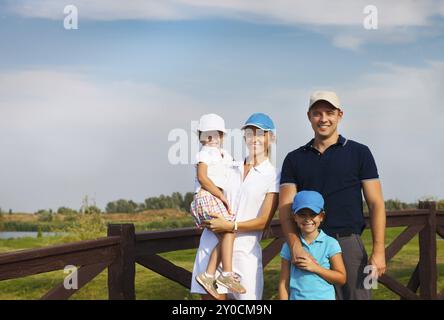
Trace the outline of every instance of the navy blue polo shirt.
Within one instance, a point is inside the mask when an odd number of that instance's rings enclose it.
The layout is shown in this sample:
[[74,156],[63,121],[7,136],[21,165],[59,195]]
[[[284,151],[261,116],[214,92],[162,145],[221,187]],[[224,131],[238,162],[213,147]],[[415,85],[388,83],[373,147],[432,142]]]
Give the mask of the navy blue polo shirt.
[[323,155],[313,147],[314,139],[305,145],[289,153],[286,157],[282,167],[280,184],[292,183],[296,185],[298,191],[307,190],[317,191],[323,195],[325,202],[325,208],[326,216],[322,228],[327,234],[349,232],[361,234],[365,227],[365,221],[363,215],[362,181],[370,179],[378,179],[379,177],[376,165],[370,150],[367,146],[345,138],[339,135],[338,142],[325,150]]

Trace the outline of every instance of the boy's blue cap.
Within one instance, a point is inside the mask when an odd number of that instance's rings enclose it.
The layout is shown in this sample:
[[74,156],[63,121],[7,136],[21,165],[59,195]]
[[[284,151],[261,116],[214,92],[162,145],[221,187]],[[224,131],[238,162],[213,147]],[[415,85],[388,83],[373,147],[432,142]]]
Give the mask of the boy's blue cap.
[[319,192],[313,191],[301,191],[296,194],[292,206],[293,213],[296,214],[302,209],[305,208],[311,209],[314,213],[318,214],[323,210],[324,204],[324,200],[322,196]]
[[242,128],[243,129],[248,126],[253,126],[261,129],[265,131],[273,131],[275,130],[275,126],[271,118],[267,115],[263,113],[253,113],[247,120]]

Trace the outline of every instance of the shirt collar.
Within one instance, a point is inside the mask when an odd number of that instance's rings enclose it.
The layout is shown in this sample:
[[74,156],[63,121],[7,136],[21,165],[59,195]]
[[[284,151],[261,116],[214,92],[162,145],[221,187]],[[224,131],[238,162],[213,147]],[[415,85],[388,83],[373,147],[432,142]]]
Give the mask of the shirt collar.
[[259,165],[255,167],[253,167],[254,169],[260,173],[264,173],[271,165],[270,161],[268,158],[265,160]]
[[[326,234],[320,229],[319,228],[319,233],[317,237],[316,237],[312,243],[318,242],[321,243],[323,242],[326,236]],[[308,244],[302,236],[300,236],[300,238],[301,242],[307,246],[309,246]]]
[[[260,173],[264,173],[270,166],[272,166],[270,161],[267,157],[267,159],[262,162],[262,163],[257,166],[251,168],[258,172]],[[242,164],[243,165],[245,161],[245,158],[244,161]]]
[[[346,142],[347,144],[347,139],[341,135],[339,135],[338,141],[332,146],[337,145],[345,146]],[[304,150],[311,149],[313,149],[314,138],[313,138],[304,146]]]

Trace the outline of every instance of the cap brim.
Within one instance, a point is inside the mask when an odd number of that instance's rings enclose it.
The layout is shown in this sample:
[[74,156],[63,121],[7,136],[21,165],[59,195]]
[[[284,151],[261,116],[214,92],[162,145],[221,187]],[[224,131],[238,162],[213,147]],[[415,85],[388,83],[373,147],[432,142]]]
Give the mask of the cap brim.
[[206,129],[205,127],[205,130],[203,130],[199,128],[197,128],[197,131],[203,132],[214,131],[219,131],[225,133],[226,133],[226,129]]
[[264,127],[259,125],[259,124],[252,123],[248,123],[244,125],[241,129],[242,130],[244,130],[246,127],[251,126],[258,128],[265,131],[274,131],[275,129],[264,128]]
[[315,100],[309,107],[309,111],[317,102],[322,101],[329,103],[330,105],[336,109],[341,109],[340,106],[337,106],[330,101],[326,99],[317,99],[319,100]]
[[296,209],[292,212],[295,214],[299,214],[298,213],[301,209],[305,209],[305,208],[309,209],[315,213],[315,214],[319,214],[322,210],[323,209],[315,206],[305,205],[300,207],[294,208]]

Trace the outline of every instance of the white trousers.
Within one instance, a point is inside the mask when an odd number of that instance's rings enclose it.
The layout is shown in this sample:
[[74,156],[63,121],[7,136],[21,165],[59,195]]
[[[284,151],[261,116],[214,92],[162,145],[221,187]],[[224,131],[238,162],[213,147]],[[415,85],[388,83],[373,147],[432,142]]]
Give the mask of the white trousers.
[[[228,299],[245,300],[261,300],[263,291],[263,279],[262,256],[262,251],[259,242],[253,237],[247,237],[237,236],[234,243],[233,254],[233,271],[237,273],[241,276],[241,283],[246,289],[246,294],[240,294],[228,293]],[[205,229],[201,236],[200,243],[197,253],[193,269],[191,288],[191,293],[206,294],[206,292],[202,287],[195,279],[197,275],[205,271],[213,248],[217,245],[218,241],[217,237],[210,231]],[[227,289],[219,285],[218,293],[227,293]]]

